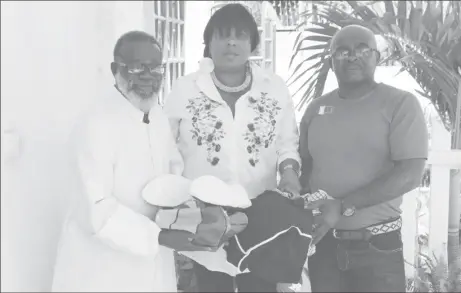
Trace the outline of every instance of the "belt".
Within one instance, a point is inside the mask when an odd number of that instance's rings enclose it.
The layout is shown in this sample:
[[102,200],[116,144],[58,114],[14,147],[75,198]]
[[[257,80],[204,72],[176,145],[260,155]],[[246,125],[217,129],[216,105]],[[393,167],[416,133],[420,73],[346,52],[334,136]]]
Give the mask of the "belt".
[[[370,226],[362,229],[356,230],[341,230],[333,229],[333,236],[338,239],[363,240],[369,240],[373,236],[391,232],[399,230],[402,226],[402,219],[398,218],[386,222]],[[304,204],[304,208],[307,208],[310,202],[311,203],[319,200],[334,199],[323,190],[319,190],[311,194],[308,193],[300,196]],[[283,196],[291,199],[293,197],[292,194],[275,189],[275,191]],[[314,216],[320,214],[320,211],[317,209],[312,211]]]
[[391,221],[378,224],[367,227],[362,229],[356,230],[341,230],[333,229],[333,235],[336,239],[353,240],[369,240],[373,236],[387,233],[399,230],[402,226],[402,219],[398,218]]

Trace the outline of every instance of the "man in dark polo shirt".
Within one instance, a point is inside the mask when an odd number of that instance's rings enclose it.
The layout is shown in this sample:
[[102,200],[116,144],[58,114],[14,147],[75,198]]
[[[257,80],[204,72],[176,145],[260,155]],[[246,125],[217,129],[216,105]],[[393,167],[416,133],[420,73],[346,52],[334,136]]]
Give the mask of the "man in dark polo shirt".
[[313,292],[376,291],[405,292],[404,262],[402,249],[400,207],[404,194],[419,186],[428,153],[428,133],[422,109],[416,97],[405,91],[374,81],[374,73],[380,57],[373,32],[361,26],[351,25],[340,30],[331,41],[331,67],[337,78],[339,88],[311,102],[303,117],[300,128],[300,151],[303,166],[301,181],[305,192],[326,191],[332,199],[322,200],[310,205],[311,209],[319,208],[322,213],[318,218],[313,242],[317,244],[317,253],[309,259],[309,270]]

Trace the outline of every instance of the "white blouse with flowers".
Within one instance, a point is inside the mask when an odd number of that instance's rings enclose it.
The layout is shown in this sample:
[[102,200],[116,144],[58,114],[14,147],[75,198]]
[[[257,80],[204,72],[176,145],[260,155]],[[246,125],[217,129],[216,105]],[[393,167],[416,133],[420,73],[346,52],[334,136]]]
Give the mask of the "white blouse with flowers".
[[221,97],[211,78],[211,68],[201,65],[200,70],[196,72],[178,79],[174,85],[172,91],[166,100],[165,111],[169,117],[173,132],[177,139],[178,147],[183,157],[185,167],[183,175],[188,178],[193,179],[203,175],[213,175],[227,182],[239,183],[243,185],[247,191],[250,198],[254,198],[266,190],[275,188],[277,184],[277,177],[278,165],[286,159],[290,158],[300,162],[298,151],[298,132],[293,103],[285,82],[278,75],[265,71],[256,65],[252,66],[253,82],[250,90],[236,101],[234,118],[227,103]]

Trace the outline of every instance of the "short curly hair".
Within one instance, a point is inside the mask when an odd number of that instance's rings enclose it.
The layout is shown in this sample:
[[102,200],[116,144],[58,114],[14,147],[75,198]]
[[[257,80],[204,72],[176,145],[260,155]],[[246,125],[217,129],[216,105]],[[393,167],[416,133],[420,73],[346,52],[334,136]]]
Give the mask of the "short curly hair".
[[158,41],[151,35],[143,31],[129,31],[121,36],[117,41],[113,52],[114,58],[117,57],[121,57],[120,55],[120,51],[123,44],[127,42],[146,41],[153,42],[151,43],[159,47],[160,52],[162,52],[162,47]]

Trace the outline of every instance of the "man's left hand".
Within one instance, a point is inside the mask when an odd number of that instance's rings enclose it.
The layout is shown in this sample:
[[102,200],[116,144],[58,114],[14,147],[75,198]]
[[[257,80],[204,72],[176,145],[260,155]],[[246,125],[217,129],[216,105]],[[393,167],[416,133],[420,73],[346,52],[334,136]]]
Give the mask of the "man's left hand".
[[336,199],[327,199],[323,200],[318,200],[309,204],[306,208],[312,210],[319,209],[321,213],[320,215],[316,216],[316,225],[312,242],[313,245],[315,245],[327,234],[330,229],[334,228],[337,223],[341,217],[341,201]]
[[291,169],[287,169],[282,173],[278,188],[281,191],[290,193],[293,196],[292,199],[298,198],[300,196],[301,188],[300,182],[298,176],[298,175],[295,171]]

